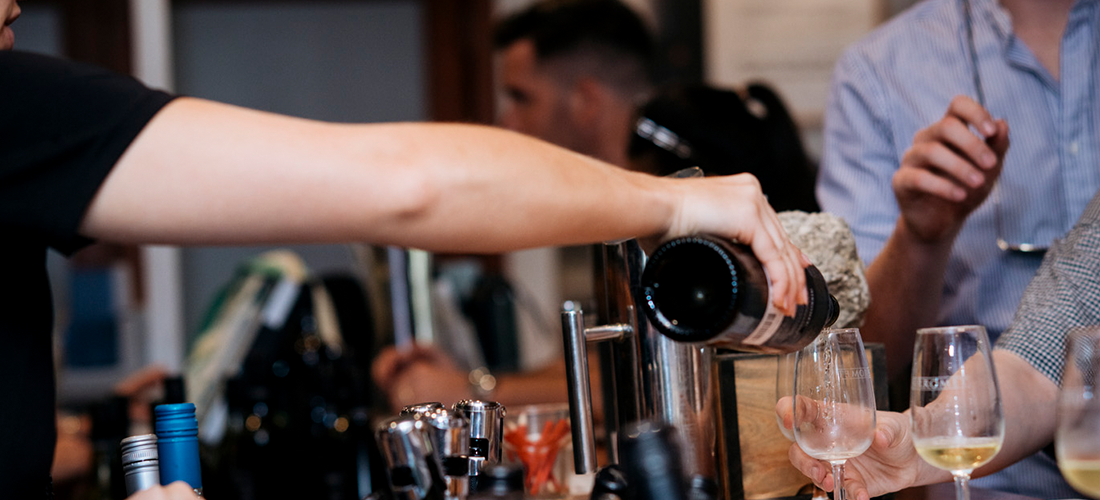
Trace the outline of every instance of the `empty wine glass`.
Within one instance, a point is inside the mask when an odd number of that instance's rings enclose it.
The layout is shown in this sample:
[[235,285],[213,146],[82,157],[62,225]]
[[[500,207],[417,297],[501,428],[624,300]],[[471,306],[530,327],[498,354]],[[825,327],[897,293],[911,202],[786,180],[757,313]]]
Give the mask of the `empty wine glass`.
[[[797,357],[797,351],[786,354],[781,354],[777,356],[776,390],[776,398],[777,404],[782,403],[784,397],[792,397],[794,393],[794,379],[795,365]],[[793,429],[789,429],[783,424],[782,412],[776,411],[776,419],[780,430],[787,439],[793,442],[794,438]],[[789,407],[793,402],[793,398],[788,402],[785,407]]]
[[[777,404],[786,401],[788,406],[793,403],[795,366],[797,358],[797,352],[777,355],[776,392],[776,398]],[[795,439],[793,431],[784,425],[780,412],[776,412],[776,418],[780,430],[787,439],[793,442]],[[827,500],[827,494],[812,481],[809,485],[812,489],[812,500]],[[800,492],[805,491],[805,487]]]
[[913,441],[919,455],[931,465],[951,472],[955,479],[957,500],[969,500],[969,475],[976,468],[988,462],[999,450],[1003,441],[1004,427],[998,384],[992,360],[989,340],[984,327],[975,325],[919,329],[916,336],[912,377],[910,415]]
[[1100,396],[1097,377],[1100,372],[1100,326],[1089,326],[1071,331],[1068,340],[1062,389],[1059,394],[1058,415],[1058,426],[1056,434],[1056,446],[1058,463],[1064,477],[1075,489],[1094,498],[1100,499]]
[[813,458],[830,462],[834,479],[834,500],[844,500],[844,465],[847,460],[858,456],[868,449],[873,439],[876,422],[876,407],[871,377],[863,344],[857,328],[827,330],[797,354],[795,368],[795,387],[793,407],[795,441],[803,451]]

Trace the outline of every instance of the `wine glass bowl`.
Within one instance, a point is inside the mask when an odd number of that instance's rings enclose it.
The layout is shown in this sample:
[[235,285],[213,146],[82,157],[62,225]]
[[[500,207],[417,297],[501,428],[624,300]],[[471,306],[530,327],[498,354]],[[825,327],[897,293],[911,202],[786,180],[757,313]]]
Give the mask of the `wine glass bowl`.
[[[786,414],[788,409],[793,410],[794,382],[795,367],[797,359],[797,351],[789,353],[777,355],[776,392],[777,405],[785,405],[783,410],[775,412],[778,426],[783,436],[791,442],[795,442],[794,430],[784,425],[782,414]],[[798,494],[805,492],[810,494],[812,500],[828,500],[827,494],[814,483],[810,481]]]
[[795,440],[793,428],[789,428],[784,425],[782,414],[793,404],[795,363],[798,351],[790,353],[777,355],[776,392],[776,398],[777,404],[782,404],[786,403],[782,412],[776,411],[776,418],[778,426],[784,437],[793,442]]
[[974,469],[989,462],[1000,449],[1004,435],[1004,425],[999,389],[991,354],[991,347],[985,328],[977,325],[923,328],[917,331],[911,384],[910,417],[913,442],[917,452],[930,465],[951,472],[955,479],[957,500],[969,500],[969,477]]
[[1075,329],[1069,333],[1063,381],[1058,400],[1058,425],[1055,438],[1058,463],[1064,477],[1076,490],[1093,498],[1100,499],[1100,401],[1097,376],[1100,369],[1100,325]]
[[795,441],[806,454],[816,459],[829,461],[833,468],[835,500],[844,500],[843,472],[845,461],[860,455],[869,448],[873,439],[876,422],[876,408],[870,370],[859,330],[853,328],[827,330],[797,354],[795,366],[793,417]]

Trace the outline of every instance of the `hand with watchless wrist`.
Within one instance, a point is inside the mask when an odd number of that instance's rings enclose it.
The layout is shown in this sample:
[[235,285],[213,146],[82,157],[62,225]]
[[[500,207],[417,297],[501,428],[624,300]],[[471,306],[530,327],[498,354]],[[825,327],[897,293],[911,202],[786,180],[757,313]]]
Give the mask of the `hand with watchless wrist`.
[[958,95],[952,101],[942,119],[916,133],[910,148],[906,152],[892,182],[904,225],[919,241],[934,242],[954,237],[971,212],[987,198],[1000,174],[1009,145],[1008,126],[1004,120],[994,120],[986,109],[968,97]]

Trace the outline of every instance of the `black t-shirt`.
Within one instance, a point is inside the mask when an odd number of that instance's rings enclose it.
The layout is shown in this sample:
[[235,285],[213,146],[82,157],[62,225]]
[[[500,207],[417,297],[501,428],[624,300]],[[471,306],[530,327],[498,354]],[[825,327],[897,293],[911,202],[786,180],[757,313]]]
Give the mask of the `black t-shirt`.
[[0,266],[4,267],[0,274],[0,495],[4,498],[45,498],[55,442],[55,386],[52,359],[52,307],[45,265],[47,249],[51,247],[68,254],[89,242],[77,233],[85,211],[112,167],[149,120],[173,97],[145,87],[136,80],[93,67],[20,52],[0,51]]

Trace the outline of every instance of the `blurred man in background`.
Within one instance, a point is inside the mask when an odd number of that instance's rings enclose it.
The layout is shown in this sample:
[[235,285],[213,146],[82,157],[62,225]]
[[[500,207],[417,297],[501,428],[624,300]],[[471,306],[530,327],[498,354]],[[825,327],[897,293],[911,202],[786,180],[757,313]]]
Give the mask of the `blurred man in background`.
[[618,0],[551,0],[538,3],[503,20],[498,26],[494,38],[503,97],[498,123],[505,128],[527,134],[619,166],[627,166],[626,146],[634,124],[635,110],[652,90],[653,37],[639,15]]
[[[627,147],[634,129],[637,108],[653,90],[652,75],[655,42],[640,14],[618,0],[550,0],[538,2],[501,20],[494,33],[501,98],[497,125],[535,137],[624,168],[628,168]],[[392,407],[423,401],[452,401],[469,397],[491,398],[507,405],[566,401],[564,362],[560,359],[541,369],[489,378],[486,371],[464,372],[448,355],[431,346],[418,346],[403,354],[390,346],[377,357],[372,371],[378,387],[386,388]]]

